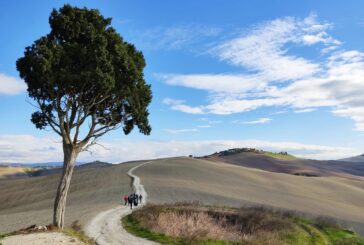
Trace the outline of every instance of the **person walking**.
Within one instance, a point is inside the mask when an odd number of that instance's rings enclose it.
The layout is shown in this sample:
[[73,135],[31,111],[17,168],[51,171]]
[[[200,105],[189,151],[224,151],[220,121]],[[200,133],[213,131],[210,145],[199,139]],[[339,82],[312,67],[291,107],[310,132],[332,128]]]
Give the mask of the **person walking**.
[[140,193],[139,198],[139,202],[141,205],[142,201],[142,195]]
[[126,195],[124,195],[124,200],[125,204],[124,205],[126,206],[128,202],[128,196]]
[[139,202],[138,196],[136,193],[134,196],[134,206],[138,206],[138,200]]
[[130,209],[132,209],[133,203],[133,199],[131,194],[128,198],[128,202],[130,206]]

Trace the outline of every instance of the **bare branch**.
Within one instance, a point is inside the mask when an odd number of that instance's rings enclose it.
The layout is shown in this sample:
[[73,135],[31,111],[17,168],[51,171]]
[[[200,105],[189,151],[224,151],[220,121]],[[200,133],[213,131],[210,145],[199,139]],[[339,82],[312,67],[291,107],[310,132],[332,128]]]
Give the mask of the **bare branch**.
[[91,155],[92,153],[92,151],[90,151],[90,148],[95,145],[98,145],[107,150],[111,150],[110,149],[97,142],[97,139],[94,139],[94,140],[85,146],[80,152],[81,152],[85,151],[90,153]]

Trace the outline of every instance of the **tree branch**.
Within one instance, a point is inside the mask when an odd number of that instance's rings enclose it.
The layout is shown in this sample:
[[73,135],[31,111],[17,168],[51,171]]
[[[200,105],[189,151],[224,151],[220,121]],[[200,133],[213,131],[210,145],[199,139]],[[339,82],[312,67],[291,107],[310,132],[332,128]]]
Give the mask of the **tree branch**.
[[[59,135],[62,136],[62,134],[60,130],[60,126],[57,122],[56,123],[53,119],[46,111],[43,111],[42,106],[44,103],[43,101],[43,103],[38,99],[35,101],[37,102],[39,106],[38,108],[42,111],[44,116],[46,116],[46,118],[50,127]],[[57,126],[58,128],[58,129],[56,128]]]
[[67,143],[71,144],[73,143],[71,140],[69,132],[66,129],[64,118],[64,111],[62,110],[61,103],[61,97],[59,90],[57,92],[56,105],[56,109],[58,114],[59,120],[60,129],[62,137],[66,142]]

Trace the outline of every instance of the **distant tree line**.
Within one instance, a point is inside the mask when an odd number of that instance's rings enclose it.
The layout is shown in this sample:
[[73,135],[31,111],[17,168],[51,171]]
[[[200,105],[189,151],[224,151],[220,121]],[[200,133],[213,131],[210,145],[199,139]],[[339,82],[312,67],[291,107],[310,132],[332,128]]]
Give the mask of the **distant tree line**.
[[220,156],[234,155],[235,154],[247,152],[259,154],[270,153],[281,155],[288,155],[288,153],[283,151],[277,153],[265,151],[259,149],[253,148],[232,148],[230,149],[215,153],[216,154]]

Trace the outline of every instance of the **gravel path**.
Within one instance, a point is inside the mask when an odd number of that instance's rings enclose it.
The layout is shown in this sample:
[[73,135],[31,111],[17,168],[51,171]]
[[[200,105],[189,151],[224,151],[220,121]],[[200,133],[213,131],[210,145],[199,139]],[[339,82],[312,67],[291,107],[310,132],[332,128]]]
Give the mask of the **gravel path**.
[[7,245],[50,245],[48,244],[57,245],[63,245],[67,244],[78,245],[84,245],[84,243],[74,238],[58,232],[51,232],[47,233],[37,233],[22,235],[16,235],[8,237],[0,241],[0,244]]
[[[86,234],[90,237],[96,240],[97,244],[102,245],[141,245],[139,244],[148,245],[153,245],[157,243],[151,241],[136,237],[130,234],[122,227],[121,222],[121,218],[131,213],[132,211],[129,207],[125,206],[119,206],[112,209],[102,212],[97,215],[86,225],[85,230]],[[128,175],[133,179],[133,186],[134,190],[137,194],[141,194],[143,198],[141,205],[139,207],[143,206],[147,201],[147,194],[143,186],[140,182],[140,178],[132,173],[134,170],[142,166],[151,162],[152,161],[148,161],[138,165],[132,168],[128,171]]]

